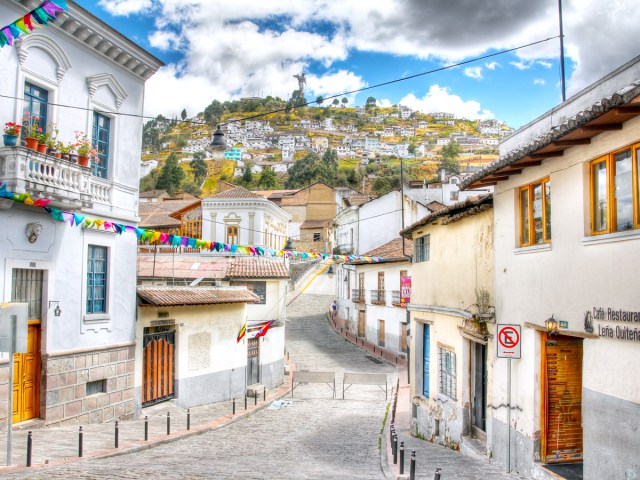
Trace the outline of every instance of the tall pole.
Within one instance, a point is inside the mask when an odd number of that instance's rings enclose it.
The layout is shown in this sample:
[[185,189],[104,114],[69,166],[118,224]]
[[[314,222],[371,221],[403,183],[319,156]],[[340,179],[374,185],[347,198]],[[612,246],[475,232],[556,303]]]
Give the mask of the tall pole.
[[560,48],[560,59],[561,75],[561,79],[562,101],[564,102],[566,99],[565,76],[564,44],[563,26],[562,7],[562,0],[558,0],[559,26]]
[[507,428],[508,432],[507,439],[507,451],[506,472],[509,473],[511,472],[511,460],[510,456],[511,452],[511,425],[510,427],[511,419],[511,358],[508,358],[508,362],[507,383]]
[[8,466],[12,465],[12,439],[13,413],[12,415],[13,407],[13,394],[14,372],[14,357],[16,349],[17,321],[17,316],[12,314],[10,318],[11,324],[11,336],[10,341],[9,364],[8,398],[7,425],[7,464]]

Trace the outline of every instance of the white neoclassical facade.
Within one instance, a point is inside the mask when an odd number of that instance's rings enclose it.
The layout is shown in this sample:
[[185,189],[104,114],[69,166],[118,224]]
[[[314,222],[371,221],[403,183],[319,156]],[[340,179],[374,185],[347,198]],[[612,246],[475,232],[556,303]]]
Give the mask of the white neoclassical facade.
[[271,248],[277,250],[282,249],[286,244],[288,224],[292,216],[270,201],[242,187],[234,187],[202,200],[202,239],[210,241],[247,246]]
[[[0,206],[0,300],[29,303],[29,350],[16,356],[13,422],[42,418],[47,425],[70,421],[92,423],[133,415],[140,407],[133,390],[134,352],[136,235],[72,226],[55,220],[42,208],[3,200]],[[72,1],[67,2],[70,11],[59,13],[56,20],[0,50],[0,93],[5,97],[0,104],[0,120],[21,122],[26,113],[39,116],[39,125],[49,132],[59,129],[59,141],[73,142],[75,130],[84,132],[100,151],[100,163],[86,167],[23,147],[0,147],[0,180],[9,191],[51,201],[49,206],[76,214],[122,224],[136,225],[143,105],[145,82],[163,63]],[[0,18],[14,20],[40,4],[36,1],[12,2],[0,1]],[[6,354],[0,360],[2,399],[7,397],[8,358]],[[7,419],[4,402],[0,408],[0,423]],[[34,229],[40,233],[35,238],[25,233]]]

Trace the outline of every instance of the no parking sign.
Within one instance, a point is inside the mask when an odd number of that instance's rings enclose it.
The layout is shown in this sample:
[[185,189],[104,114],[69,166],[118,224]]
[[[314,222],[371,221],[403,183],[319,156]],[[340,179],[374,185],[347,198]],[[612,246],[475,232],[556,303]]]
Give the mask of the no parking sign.
[[498,324],[497,345],[497,356],[500,358],[510,358],[521,359],[521,329],[520,325],[502,324]]

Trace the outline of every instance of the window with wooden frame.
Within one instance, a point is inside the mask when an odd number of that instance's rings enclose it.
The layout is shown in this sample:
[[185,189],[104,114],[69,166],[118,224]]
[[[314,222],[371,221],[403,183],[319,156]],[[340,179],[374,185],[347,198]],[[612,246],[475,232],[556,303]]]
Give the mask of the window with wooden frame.
[[551,184],[548,177],[537,182],[524,186],[519,189],[520,242],[521,247],[542,244],[551,242]]
[[238,244],[238,226],[236,225],[228,225],[226,228],[226,243],[231,244]]
[[430,235],[428,234],[417,238],[414,242],[414,263],[429,261],[430,247]]
[[621,150],[616,151],[590,162],[590,186],[591,234],[595,235],[632,230],[640,228],[640,184],[639,180],[640,162],[640,144],[636,144]]

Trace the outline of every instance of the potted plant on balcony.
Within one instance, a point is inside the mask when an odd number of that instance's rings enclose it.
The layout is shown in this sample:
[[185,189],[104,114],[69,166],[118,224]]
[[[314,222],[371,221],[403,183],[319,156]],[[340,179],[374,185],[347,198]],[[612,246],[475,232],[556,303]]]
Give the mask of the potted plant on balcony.
[[16,146],[19,135],[20,134],[21,126],[14,122],[6,122],[5,125],[3,138],[5,146]]
[[26,112],[23,118],[23,126],[26,132],[26,136],[24,139],[26,147],[37,151],[38,141],[37,136],[39,128],[38,121],[38,116],[31,117],[29,112]]
[[56,124],[51,124],[48,129],[50,133],[48,138],[46,142],[47,148],[47,153],[50,155],[56,156],[56,158],[61,158],[61,152],[59,151],[59,147],[61,143],[58,139],[59,130]]
[[48,132],[43,132],[41,127],[36,135],[37,141],[38,139],[38,144],[37,151],[40,153],[46,154],[48,148],[47,143],[50,136]]
[[61,158],[64,160],[70,160],[71,144],[67,144],[63,142],[59,141],[59,146],[58,148],[61,153]]
[[75,131],[76,142],[75,146],[77,151],[78,157],[78,164],[85,167],[89,167],[89,159],[97,157],[98,153],[86,134],[80,131]]

